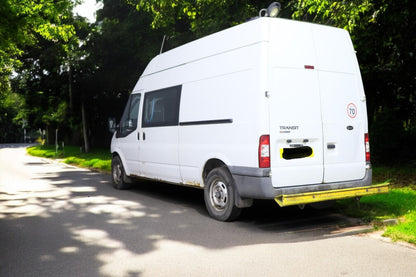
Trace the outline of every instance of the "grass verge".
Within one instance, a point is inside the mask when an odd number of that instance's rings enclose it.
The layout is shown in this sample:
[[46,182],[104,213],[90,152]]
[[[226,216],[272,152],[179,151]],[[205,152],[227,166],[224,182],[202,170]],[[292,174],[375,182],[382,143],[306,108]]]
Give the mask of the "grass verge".
[[105,172],[111,172],[111,154],[109,150],[105,149],[96,149],[92,150],[88,153],[83,153],[79,147],[73,146],[65,146],[64,148],[60,147],[56,153],[55,146],[35,146],[27,148],[27,152],[31,155],[36,156],[57,159],[63,159],[63,163],[71,164],[82,167],[87,168],[98,170]]
[[337,201],[337,206],[340,212],[349,216],[360,218],[368,222],[372,222],[376,228],[381,228],[383,220],[393,218],[399,219],[399,224],[391,226],[386,226],[384,236],[389,237],[394,241],[400,240],[414,244],[416,244],[416,168],[397,168],[375,167],[373,170],[373,180],[375,183],[388,182],[391,184],[391,190],[389,193],[362,197],[357,206],[354,199],[348,199]]
[[[400,220],[398,225],[392,226],[387,226],[384,235],[396,240],[400,240],[416,244],[416,168],[411,167],[403,168],[375,167],[373,170],[373,179],[375,183],[390,182],[392,190],[387,194],[382,194],[362,197],[358,206],[354,199],[348,199],[337,201],[337,207],[338,211],[346,215],[363,219],[368,222],[372,222],[378,229],[383,219],[396,218]],[[103,149],[93,150],[89,153],[82,153],[79,147],[68,146],[55,152],[55,146],[35,146],[27,149],[29,154],[48,158],[57,158],[62,159],[66,163],[107,172],[111,172],[111,155],[109,151]]]

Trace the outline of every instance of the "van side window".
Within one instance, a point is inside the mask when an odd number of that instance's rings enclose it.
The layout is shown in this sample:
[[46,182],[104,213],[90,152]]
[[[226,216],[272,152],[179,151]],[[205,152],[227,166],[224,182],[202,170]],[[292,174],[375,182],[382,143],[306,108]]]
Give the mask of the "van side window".
[[128,135],[137,129],[138,116],[139,112],[139,108],[140,104],[141,94],[132,94],[129,99],[127,103],[121,119],[119,125],[119,129],[116,136],[119,137],[124,137]]
[[150,127],[173,126],[178,125],[179,115],[179,106],[180,102],[181,86],[177,86],[146,93],[144,100],[144,104],[142,120],[142,127]]

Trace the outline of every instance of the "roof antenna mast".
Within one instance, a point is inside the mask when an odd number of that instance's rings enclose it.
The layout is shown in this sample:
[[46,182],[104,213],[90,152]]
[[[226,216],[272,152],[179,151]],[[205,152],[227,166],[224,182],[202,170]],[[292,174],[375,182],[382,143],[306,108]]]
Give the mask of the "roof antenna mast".
[[158,54],[162,54],[165,42],[166,41],[170,38],[169,37],[165,35],[164,34],[163,38],[160,50],[160,53]]

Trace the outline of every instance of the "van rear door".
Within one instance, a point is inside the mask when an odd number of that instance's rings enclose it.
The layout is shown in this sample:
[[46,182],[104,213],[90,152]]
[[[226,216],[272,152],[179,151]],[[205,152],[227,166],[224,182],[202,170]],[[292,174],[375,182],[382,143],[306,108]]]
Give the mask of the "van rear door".
[[313,33],[317,58],[318,75],[321,100],[321,108],[323,127],[324,143],[323,147],[324,153],[324,183],[362,179],[365,175],[366,169],[364,136],[368,132],[367,115],[364,91],[355,52],[349,35],[345,30],[316,25],[313,29]]
[[280,187],[319,183],[323,181],[324,170],[323,165],[321,105],[319,87],[318,72],[312,68],[316,63],[315,49],[311,43],[313,39],[310,25],[288,20],[275,20],[270,22],[269,65],[269,84],[270,88],[269,109],[271,163],[273,186]]
[[272,182],[274,187],[282,187],[314,184],[361,179],[365,174],[364,134],[367,129],[364,96],[355,55],[348,33],[343,30],[314,24],[307,24],[295,21],[280,20],[270,23],[269,95],[270,135]]
[[270,104],[270,138],[272,177],[272,182],[274,186],[288,186],[319,183],[323,182],[323,175],[322,124],[318,80],[316,72],[312,70],[279,68],[275,68],[271,71],[274,78],[271,91]]

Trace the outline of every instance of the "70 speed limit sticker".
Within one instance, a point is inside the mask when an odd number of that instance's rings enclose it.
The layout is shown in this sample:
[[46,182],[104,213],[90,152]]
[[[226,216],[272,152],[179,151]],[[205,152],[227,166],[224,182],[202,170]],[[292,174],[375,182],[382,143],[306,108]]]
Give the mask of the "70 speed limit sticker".
[[350,118],[355,118],[357,115],[357,108],[355,104],[354,103],[350,103],[349,105],[348,103],[347,109],[347,113]]

